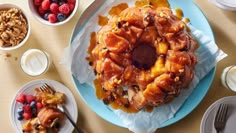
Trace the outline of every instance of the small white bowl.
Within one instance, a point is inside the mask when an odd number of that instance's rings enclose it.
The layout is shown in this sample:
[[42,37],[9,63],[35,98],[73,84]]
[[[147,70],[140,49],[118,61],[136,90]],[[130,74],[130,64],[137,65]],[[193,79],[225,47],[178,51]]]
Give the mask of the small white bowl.
[[24,45],[25,43],[28,39],[30,35],[31,29],[29,18],[26,13],[23,9],[13,4],[10,4],[6,3],[4,4],[0,4],[0,10],[13,8],[17,8],[17,9],[21,10],[26,20],[28,25],[28,29],[27,33],[25,37],[20,43],[15,46],[5,47],[1,47],[0,45],[0,50],[7,51],[14,50]]
[[34,4],[34,0],[28,0],[28,5],[30,9],[30,10],[35,18],[40,22],[46,25],[53,26],[57,26],[62,25],[68,22],[75,14],[78,8],[79,4],[79,0],[76,0],[75,6],[73,10],[70,14],[64,21],[52,23],[46,20],[41,16],[40,15],[37,10],[37,9]]

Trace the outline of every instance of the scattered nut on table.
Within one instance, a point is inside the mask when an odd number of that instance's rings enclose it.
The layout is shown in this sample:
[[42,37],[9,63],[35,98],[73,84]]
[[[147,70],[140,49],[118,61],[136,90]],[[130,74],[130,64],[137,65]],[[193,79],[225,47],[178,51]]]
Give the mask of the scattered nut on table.
[[0,46],[3,47],[9,47],[18,45],[25,37],[28,31],[28,24],[26,19],[21,10],[20,10],[16,8],[8,8],[10,9],[6,9],[0,10]]

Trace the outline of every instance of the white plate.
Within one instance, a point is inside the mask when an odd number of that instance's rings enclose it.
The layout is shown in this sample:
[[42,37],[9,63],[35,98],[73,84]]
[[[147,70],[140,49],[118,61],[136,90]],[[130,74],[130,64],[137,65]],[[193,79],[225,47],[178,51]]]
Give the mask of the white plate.
[[222,133],[235,133],[236,129],[235,122],[236,124],[236,96],[229,96],[218,100],[211,105],[204,114],[204,115],[201,122],[201,127],[200,129],[201,133],[216,133],[216,131],[214,127],[214,120],[216,112],[219,106],[219,104],[224,103],[229,104],[229,107],[227,116],[227,120],[226,125]]
[[236,10],[236,1],[226,0],[216,0],[217,3],[223,7],[230,10]]
[[217,1],[224,5],[231,7],[236,8],[236,1],[234,0],[219,0]]
[[[34,94],[36,93],[34,89],[41,86],[45,83],[46,83],[54,88],[56,91],[64,93],[66,96],[66,102],[65,106],[72,119],[76,122],[77,120],[78,114],[78,110],[76,102],[74,97],[70,90],[62,84],[56,81],[52,80],[44,79],[39,79],[41,80],[36,80],[29,82],[22,87],[16,94],[12,102],[11,107],[11,113],[10,111],[11,121],[12,123],[17,132],[22,132],[22,124],[26,121],[21,121],[17,120],[17,108],[21,107],[23,105],[21,104],[16,102],[15,100],[18,95],[22,93],[29,94]],[[60,131],[59,133],[70,133],[72,132],[74,128],[67,118],[66,120],[65,118],[65,124],[61,126]]]

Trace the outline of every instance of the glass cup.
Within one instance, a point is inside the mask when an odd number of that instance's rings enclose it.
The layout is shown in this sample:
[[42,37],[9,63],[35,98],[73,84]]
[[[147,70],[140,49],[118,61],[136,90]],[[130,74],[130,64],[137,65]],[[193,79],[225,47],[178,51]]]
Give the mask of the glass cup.
[[234,65],[227,67],[223,70],[221,77],[221,81],[223,86],[235,92],[236,92],[236,66]]
[[21,58],[21,67],[23,71],[27,74],[31,76],[38,76],[46,72],[47,72],[51,65],[51,59],[48,53],[44,51],[37,49],[30,49],[25,52],[24,53]]

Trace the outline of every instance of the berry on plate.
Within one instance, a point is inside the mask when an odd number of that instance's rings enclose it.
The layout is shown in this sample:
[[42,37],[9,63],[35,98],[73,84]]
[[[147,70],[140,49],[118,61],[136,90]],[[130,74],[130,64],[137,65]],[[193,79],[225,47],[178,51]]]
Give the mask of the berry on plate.
[[31,113],[31,108],[29,104],[27,104],[23,106],[24,113]]
[[17,119],[21,121],[22,120],[24,119],[23,115],[19,115],[18,113],[17,118]]
[[25,94],[21,93],[20,95],[16,97],[16,101],[20,103],[24,104],[26,99],[25,96],[26,98]]
[[35,101],[35,96],[31,95],[26,95],[26,102],[30,104],[32,101]]
[[36,105],[36,107],[38,110],[43,108],[43,106],[41,102],[37,102]]
[[17,113],[20,115],[22,115],[24,112],[23,108],[21,107],[17,109]]
[[30,112],[28,113],[24,112],[23,115],[24,119],[27,120],[31,119],[32,117],[32,113]]

